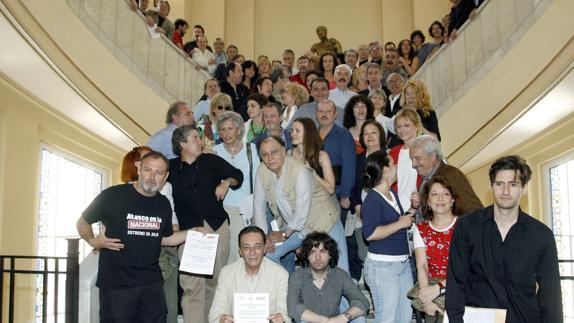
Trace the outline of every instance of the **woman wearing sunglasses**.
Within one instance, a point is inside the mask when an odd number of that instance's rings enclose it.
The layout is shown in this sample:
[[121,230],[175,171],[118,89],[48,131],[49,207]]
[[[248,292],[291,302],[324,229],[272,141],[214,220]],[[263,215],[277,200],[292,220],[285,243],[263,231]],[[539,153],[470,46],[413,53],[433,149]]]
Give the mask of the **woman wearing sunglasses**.
[[204,116],[197,122],[197,126],[202,133],[202,138],[204,145],[204,149],[207,151],[211,151],[212,146],[221,142],[216,125],[219,116],[228,111],[233,111],[233,107],[231,98],[228,94],[220,93],[213,96],[210,103],[209,114]]

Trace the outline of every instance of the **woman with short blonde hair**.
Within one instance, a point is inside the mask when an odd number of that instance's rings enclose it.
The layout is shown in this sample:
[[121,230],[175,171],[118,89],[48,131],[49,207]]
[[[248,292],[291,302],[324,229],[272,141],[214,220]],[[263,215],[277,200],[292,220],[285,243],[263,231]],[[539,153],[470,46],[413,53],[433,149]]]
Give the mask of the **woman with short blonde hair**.
[[208,115],[204,115],[197,123],[197,127],[201,130],[204,147],[207,151],[211,150],[213,145],[220,142],[217,127],[217,121],[220,115],[227,111],[234,111],[231,97],[229,95],[222,93],[218,93],[212,97],[210,104],[209,113]]
[[288,126],[296,111],[300,106],[308,102],[309,98],[309,95],[305,87],[297,83],[293,82],[290,82],[285,85],[285,87],[281,95],[281,100],[285,108],[283,113],[281,126],[285,129]]

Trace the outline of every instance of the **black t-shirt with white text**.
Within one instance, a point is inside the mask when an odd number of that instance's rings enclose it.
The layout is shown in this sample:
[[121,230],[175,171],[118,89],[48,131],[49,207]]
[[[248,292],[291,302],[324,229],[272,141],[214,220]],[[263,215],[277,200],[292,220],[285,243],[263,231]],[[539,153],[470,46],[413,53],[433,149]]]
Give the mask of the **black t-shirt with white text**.
[[106,249],[100,250],[99,261],[99,271],[96,285],[101,288],[119,289],[143,285],[162,280],[159,259],[162,238],[173,234],[171,219],[172,213],[171,207],[167,198],[159,193],[152,197],[147,197],[137,192],[133,184],[123,184],[108,188],[100,193],[81,215],[90,224],[100,221],[106,228],[106,237],[120,239],[124,246],[123,250],[117,251]]

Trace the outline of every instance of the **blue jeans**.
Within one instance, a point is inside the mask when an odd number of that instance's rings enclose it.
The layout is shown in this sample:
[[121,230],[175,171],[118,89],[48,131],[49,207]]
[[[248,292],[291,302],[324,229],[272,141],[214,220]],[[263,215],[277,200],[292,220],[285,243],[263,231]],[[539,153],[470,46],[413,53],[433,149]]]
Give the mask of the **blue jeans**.
[[[338,267],[348,273],[349,271],[347,249],[345,233],[341,223],[338,220],[328,234],[331,238],[337,242],[339,252]],[[280,259],[288,253],[300,247],[303,239],[301,239],[299,233],[296,232],[290,235],[282,244],[276,246],[274,252],[267,252],[266,255],[269,259],[279,264],[281,263]]]
[[379,261],[371,259],[367,257],[364,267],[365,271],[365,279],[370,288],[375,312],[375,323],[407,323],[412,321],[412,312],[411,303],[407,296],[408,291],[412,288],[413,284],[412,274],[409,261],[402,262],[398,261],[394,262]]

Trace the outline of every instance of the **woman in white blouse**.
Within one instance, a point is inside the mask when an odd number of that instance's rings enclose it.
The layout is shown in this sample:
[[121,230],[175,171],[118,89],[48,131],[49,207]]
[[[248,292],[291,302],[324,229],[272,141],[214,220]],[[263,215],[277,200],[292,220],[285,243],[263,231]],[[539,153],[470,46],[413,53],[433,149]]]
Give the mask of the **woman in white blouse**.
[[197,40],[197,47],[193,49],[192,56],[192,61],[198,65],[195,66],[196,70],[202,70],[207,71],[210,75],[214,74],[216,67],[214,54],[207,49],[207,40],[204,36],[200,36]]
[[281,95],[282,101],[285,108],[283,113],[281,126],[284,130],[290,122],[299,106],[300,106],[308,102],[309,98],[309,94],[307,90],[301,85],[294,82],[290,82],[286,84],[284,89]]

